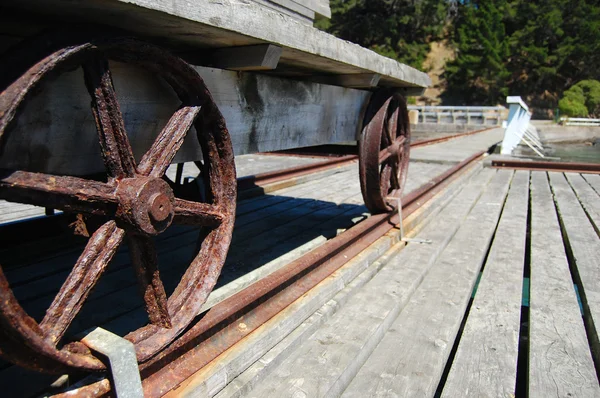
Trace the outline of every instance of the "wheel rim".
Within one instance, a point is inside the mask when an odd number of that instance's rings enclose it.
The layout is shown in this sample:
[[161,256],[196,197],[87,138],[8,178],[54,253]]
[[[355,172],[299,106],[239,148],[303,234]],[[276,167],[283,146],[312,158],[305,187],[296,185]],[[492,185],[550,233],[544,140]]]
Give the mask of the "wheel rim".
[[390,211],[397,205],[388,199],[393,196],[399,197],[402,192],[407,178],[410,150],[410,126],[406,104],[401,95],[384,90],[372,94],[365,116],[359,142],[359,170],[362,195],[366,205],[372,214]]
[[[131,262],[141,288],[150,324],[124,336],[135,344],[138,361],[144,362],[170,343],[192,322],[214,286],[223,264],[230,244],[235,212],[236,182],[231,141],[223,118],[200,76],[185,62],[152,45],[129,39],[112,39],[63,47],[35,64],[0,95],[0,148],[17,115],[33,91],[43,82],[76,65],[83,66],[85,84],[92,99],[92,110],[96,123],[103,158],[109,177],[106,183],[74,177],[57,176],[14,170],[0,172],[0,198],[8,200],[114,218],[95,231],[42,321],[38,323],[25,312],[16,299],[0,267],[0,352],[8,359],[22,366],[42,371],[56,373],[75,369],[100,370],[105,366],[79,342],[71,342],[60,349],[56,347],[123,240],[129,243]],[[150,149],[136,165],[127,136],[108,65],[109,59],[139,66],[160,76],[171,85],[182,103],[155,140]],[[151,237],[164,231],[171,223],[202,226],[200,249],[172,294],[167,298],[158,271],[157,254]],[[162,178],[192,125],[196,129],[204,160],[203,169],[206,182],[206,204],[175,198],[170,187]]]

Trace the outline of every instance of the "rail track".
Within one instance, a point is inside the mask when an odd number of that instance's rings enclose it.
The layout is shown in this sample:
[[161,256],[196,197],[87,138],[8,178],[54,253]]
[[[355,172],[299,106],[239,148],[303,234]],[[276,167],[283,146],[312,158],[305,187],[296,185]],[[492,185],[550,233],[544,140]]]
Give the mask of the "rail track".
[[[371,216],[314,249],[232,295],[223,298],[205,312],[197,323],[168,348],[140,367],[145,396],[158,397],[175,388],[204,367],[210,364],[225,351],[232,349],[242,340],[289,306],[341,267],[391,231],[396,229],[399,222],[398,211]],[[404,223],[417,213],[422,206],[449,186],[486,153],[482,151],[471,156],[428,181],[402,198]],[[247,185],[248,189],[270,189],[273,185],[280,186],[288,181],[355,162],[355,157],[347,156],[316,164],[293,168],[290,173],[280,171],[258,175],[242,181],[241,186]],[[64,393],[57,396],[67,396],[75,391],[83,396],[104,396],[110,393],[110,382],[103,376],[90,376],[71,387]],[[394,242],[398,239],[394,231]]]

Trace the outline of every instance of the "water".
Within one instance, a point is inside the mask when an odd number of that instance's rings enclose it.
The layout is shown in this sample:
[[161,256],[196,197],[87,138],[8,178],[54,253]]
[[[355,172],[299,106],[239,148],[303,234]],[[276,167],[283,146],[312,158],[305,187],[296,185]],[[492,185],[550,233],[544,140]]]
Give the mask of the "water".
[[[570,162],[596,163],[600,163],[600,142],[597,140],[595,145],[590,142],[582,143],[562,143],[544,144],[544,155],[549,158],[544,160]],[[531,149],[529,147],[520,145],[513,153],[512,155],[535,158],[539,158],[537,154]]]

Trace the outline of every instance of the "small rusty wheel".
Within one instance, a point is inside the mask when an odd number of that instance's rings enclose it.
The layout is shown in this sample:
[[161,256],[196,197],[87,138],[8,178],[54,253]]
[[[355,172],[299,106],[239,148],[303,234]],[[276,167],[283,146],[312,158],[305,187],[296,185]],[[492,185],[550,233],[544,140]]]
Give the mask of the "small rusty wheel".
[[397,205],[386,199],[391,196],[400,196],[407,178],[410,147],[410,127],[406,103],[401,95],[385,90],[380,90],[372,95],[365,116],[359,143],[359,166],[361,189],[364,201],[367,207],[373,214],[391,211]]
[[[110,219],[94,232],[42,321],[38,323],[25,312],[15,297],[2,270],[0,268],[0,352],[7,359],[22,366],[45,372],[56,373],[78,370],[102,370],[105,366],[90,353],[81,342],[62,343],[65,333],[122,242],[126,240],[129,246],[131,262],[144,298],[149,324],[125,336],[134,343],[139,362],[146,361],[175,339],[194,319],[214,286],[224,262],[230,244],[235,212],[236,182],[232,145],[224,120],[200,76],[184,61],[152,45],[129,39],[105,39],[61,47],[32,66],[0,94],[0,148],[5,142],[18,113],[42,83],[61,73],[81,66],[91,101],[102,153],[108,176],[106,183],[77,177],[51,175],[18,170],[1,170],[0,175],[0,199],[105,217]],[[133,156],[114,88],[108,59],[139,66],[163,78],[173,89],[182,103],[139,162]],[[167,298],[159,273],[157,253],[152,237],[166,230],[172,223],[201,226],[201,243],[197,253],[172,294]],[[192,125],[196,129],[204,160],[202,168],[207,186],[204,203],[176,198],[168,184],[162,178]]]

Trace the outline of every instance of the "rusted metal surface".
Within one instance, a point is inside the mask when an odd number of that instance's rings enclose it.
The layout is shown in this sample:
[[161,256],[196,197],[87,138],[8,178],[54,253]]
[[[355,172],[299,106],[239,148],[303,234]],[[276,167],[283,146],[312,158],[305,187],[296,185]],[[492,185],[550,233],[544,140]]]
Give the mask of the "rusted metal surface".
[[396,195],[400,195],[406,181],[408,170],[410,146],[410,127],[407,108],[404,99],[398,94],[382,90],[372,94],[365,116],[359,143],[359,172],[362,194],[366,206],[373,214],[389,211],[393,208],[393,204],[387,202],[387,198]]
[[[0,175],[0,198],[89,215],[99,215],[112,219],[93,232],[81,255],[40,323],[28,316],[15,298],[0,268],[0,352],[4,358],[30,369],[53,373],[102,370],[105,366],[79,342],[71,340],[65,333],[122,242],[127,239],[131,259],[150,321],[147,326],[129,333],[126,338],[134,343],[138,361],[145,362],[181,334],[195,317],[215,284],[229,247],[235,214],[236,182],[231,141],[223,119],[203,81],[189,65],[155,46],[129,39],[100,39],[82,43],[69,43],[47,54],[6,87],[0,95],[0,149],[6,140],[28,100],[53,76],[78,67],[83,69],[84,81],[91,98],[91,111],[95,119],[102,155],[107,172],[106,178],[101,181],[73,177],[49,175],[20,170],[1,170]],[[173,89],[182,103],[138,164],[129,143],[111,76],[108,59],[132,64],[162,77]],[[160,276],[158,260],[152,237],[165,231],[173,223],[201,226],[199,250],[173,293],[167,298]],[[171,187],[162,178],[192,125],[196,128],[198,140],[203,151],[202,177],[206,187],[206,204],[176,198]]]
[[283,180],[310,174],[328,169],[334,167],[338,167],[356,162],[357,158],[357,155],[347,155],[341,157],[313,164],[294,167],[281,170],[238,178],[238,191],[251,189],[257,186],[266,185]]
[[592,174],[600,174],[600,163],[588,163],[566,162],[535,161],[505,160],[493,160],[491,163],[492,167],[525,170],[536,170],[562,172],[572,172]]
[[[210,309],[198,322],[181,337],[155,357],[140,366],[143,382],[145,397],[159,397],[170,391],[277,314],[350,260],[398,224],[399,220],[396,211],[372,216],[302,257],[294,261]],[[485,150],[472,156],[429,181],[418,189],[403,197],[403,217],[409,216],[428,200],[451,183],[457,177],[458,172],[485,154]],[[110,384],[107,379],[93,382],[72,391],[85,396],[104,396],[110,391]],[[59,395],[66,397],[68,393]]]

